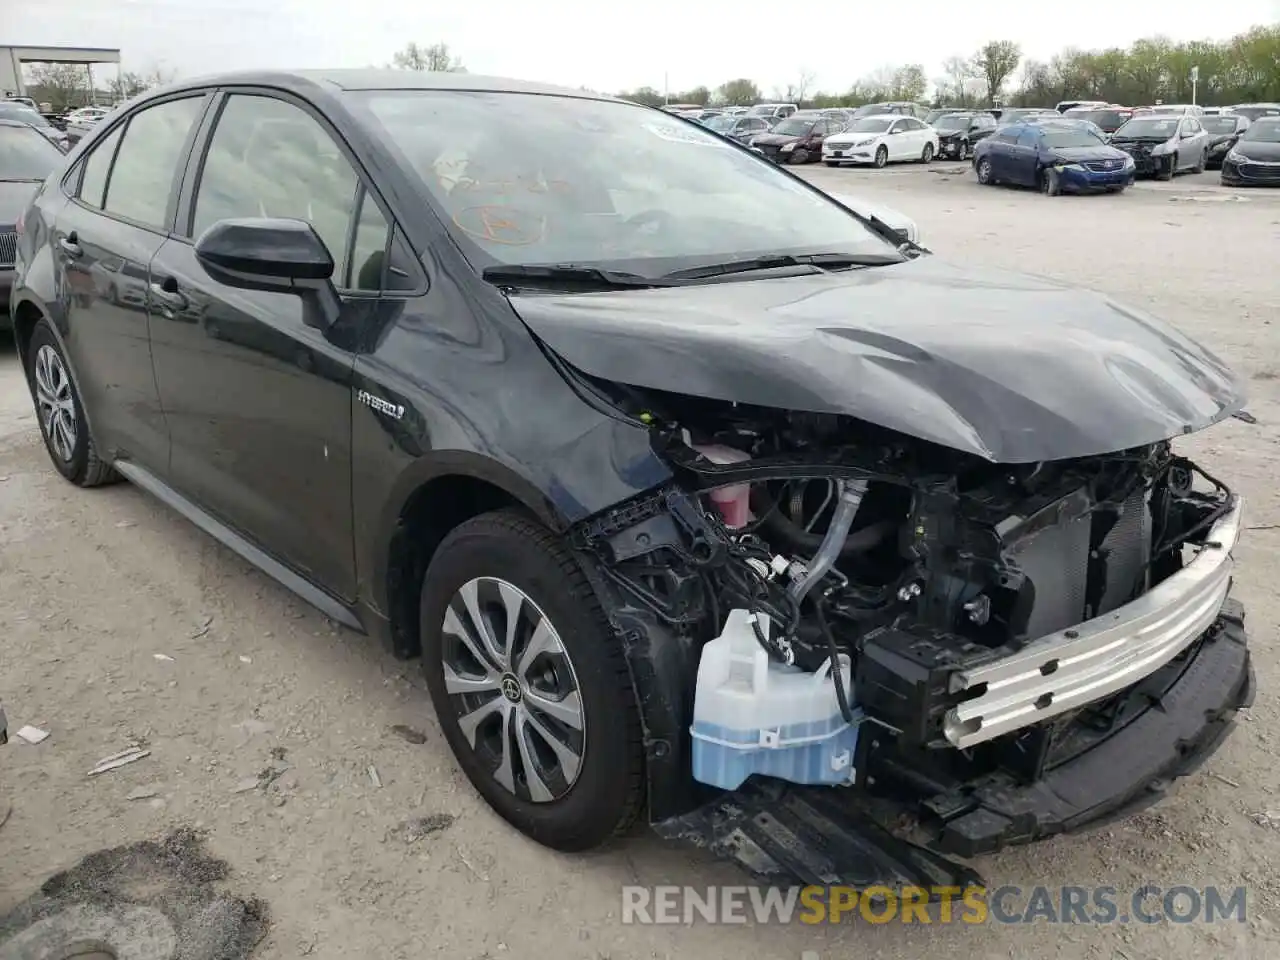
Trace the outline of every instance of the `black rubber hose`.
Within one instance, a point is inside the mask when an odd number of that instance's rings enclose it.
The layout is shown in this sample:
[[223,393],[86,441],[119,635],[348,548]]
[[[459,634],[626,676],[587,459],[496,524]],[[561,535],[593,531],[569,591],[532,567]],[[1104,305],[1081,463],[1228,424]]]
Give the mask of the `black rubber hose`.
[[833,681],[841,714],[847,722],[851,724],[855,722],[852,710],[845,691],[843,675],[840,665],[839,649],[822,609],[822,601],[817,601],[813,604],[818,625],[827,642],[832,670]]
[[[783,542],[799,554],[810,555],[819,550],[825,534],[806,531],[787,517],[761,484],[752,490],[752,509],[760,519],[756,529],[776,548]],[[898,523],[891,521],[881,521],[851,532],[846,539],[839,556],[845,556],[865,552],[879,545],[897,529]]]

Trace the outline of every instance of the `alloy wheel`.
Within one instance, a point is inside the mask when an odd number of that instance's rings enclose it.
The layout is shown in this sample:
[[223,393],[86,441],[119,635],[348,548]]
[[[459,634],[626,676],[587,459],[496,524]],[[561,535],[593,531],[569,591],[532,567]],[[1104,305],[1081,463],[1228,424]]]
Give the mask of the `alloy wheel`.
[[78,426],[74,400],[69,376],[62,358],[52,346],[44,344],[37,351],[34,368],[36,400],[41,423],[50,448],[66,463],[73,459],[78,433]]
[[977,178],[980,183],[985,185],[991,183],[991,165],[989,160],[984,159],[978,164],[977,171]]
[[566,649],[551,621],[523,591],[502,579],[481,576],[464,584],[451,600],[445,614],[442,632],[444,687],[456,711],[459,727],[471,748],[485,764],[496,782],[520,799],[540,803],[556,800],[568,793],[579,775],[586,745],[585,715],[577,677]]

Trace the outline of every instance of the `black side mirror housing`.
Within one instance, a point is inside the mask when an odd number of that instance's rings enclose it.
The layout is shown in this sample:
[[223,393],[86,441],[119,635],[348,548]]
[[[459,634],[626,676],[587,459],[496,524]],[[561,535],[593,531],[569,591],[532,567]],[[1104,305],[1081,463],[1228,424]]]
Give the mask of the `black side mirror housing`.
[[332,280],[335,264],[323,241],[309,223],[301,220],[278,218],[235,218],[216,221],[197,239],[194,249],[197,259],[213,279],[230,287],[299,295],[304,300],[304,321],[310,326],[326,331],[339,318],[340,302]]

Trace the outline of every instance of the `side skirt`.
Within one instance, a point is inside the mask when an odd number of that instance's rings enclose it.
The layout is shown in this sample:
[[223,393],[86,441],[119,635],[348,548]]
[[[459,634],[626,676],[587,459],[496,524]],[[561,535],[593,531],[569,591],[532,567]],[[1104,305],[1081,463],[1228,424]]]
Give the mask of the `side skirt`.
[[137,464],[126,460],[116,460],[112,466],[124,477],[174,510],[212,537],[330,618],[360,633],[366,633],[364,626],[354,612],[343,602],[273,557]]

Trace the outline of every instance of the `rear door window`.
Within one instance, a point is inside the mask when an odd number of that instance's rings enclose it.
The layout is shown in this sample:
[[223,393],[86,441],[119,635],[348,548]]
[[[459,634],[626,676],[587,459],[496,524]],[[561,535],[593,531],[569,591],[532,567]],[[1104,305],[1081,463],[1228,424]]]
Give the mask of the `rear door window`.
[[202,94],[146,107],[129,119],[112,165],[102,208],[107,212],[155,229],[165,229],[168,204],[177,170],[193,127],[201,115],[206,97]]
[[81,201],[98,209],[102,208],[109,174],[124,128],[122,124],[92,148],[84,163],[78,196]]

